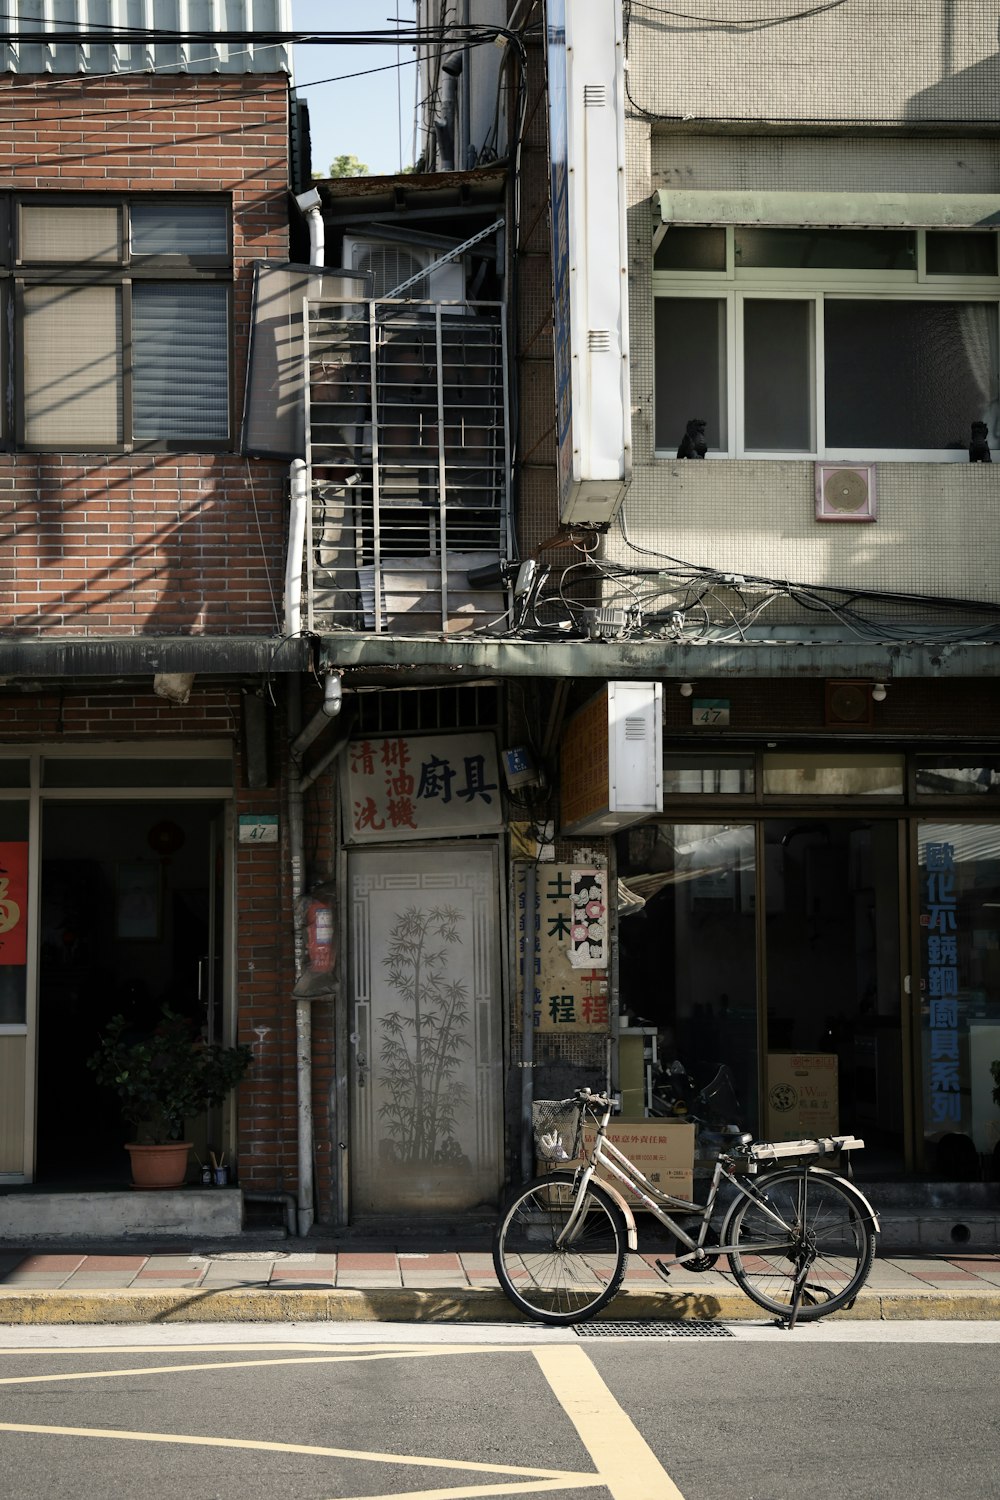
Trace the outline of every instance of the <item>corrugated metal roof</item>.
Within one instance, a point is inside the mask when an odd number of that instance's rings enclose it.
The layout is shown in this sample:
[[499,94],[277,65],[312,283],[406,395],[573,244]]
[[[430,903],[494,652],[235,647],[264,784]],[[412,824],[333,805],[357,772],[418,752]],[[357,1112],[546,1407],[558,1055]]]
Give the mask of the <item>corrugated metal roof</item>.
[[[219,39],[222,33],[255,32],[264,35],[291,32],[291,0],[4,0],[0,32],[0,70],[21,75],[48,74],[98,75],[134,72],[179,73],[274,73],[291,71],[290,46]],[[76,43],[64,34],[76,30],[110,36],[114,40]],[[155,41],[150,34],[156,32],[177,35],[196,34],[192,40]],[[39,34],[39,41],[24,38],[28,34]],[[44,40],[57,34],[61,40]]]

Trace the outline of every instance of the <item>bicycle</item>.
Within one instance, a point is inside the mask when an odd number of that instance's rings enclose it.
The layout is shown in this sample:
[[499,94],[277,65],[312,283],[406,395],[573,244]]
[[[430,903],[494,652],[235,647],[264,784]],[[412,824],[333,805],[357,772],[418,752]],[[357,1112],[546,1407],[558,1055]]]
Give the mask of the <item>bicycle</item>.
[[[880,1224],[875,1210],[856,1186],[832,1170],[800,1160],[861,1149],[865,1142],[848,1135],[775,1143],[758,1142],[734,1125],[724,1127],[705,1202],[701,1205],[659,1190],[606,1135],[615,1100],[583,1088],[565,1101],[536,1101],[532,1109],[536,1148],[543,1160],[583,1164],[550,1170],[515,1189],[503,1210],[494,1236],[493,1257],[497,1277],[509,1300],[526,1315],[547,1324],[567,1325],[593,1316],[613,1300],[624,1278],[629,1252],[638,1250],[638,1233],[632,1209],[614,1183],[594,1179],[598,1166],[619,1179],[683,1246],[676,1255],[655,1259],[655,1269],[666,1279],[673,1264],[697,1272],[711,1270],[724,1254],[739,1289],[789,1328],[852,1306],[871,1269]],[[723,1181],[735,1192],[717,1243],[708,1243],[710,1224]],[[583,1120],[588,1113],[598,1122],[593,1147],[582,1153]],[[671,1214],[698,1219],[689,1232]],[[761,1165],[775,1168],[757,1177]]]

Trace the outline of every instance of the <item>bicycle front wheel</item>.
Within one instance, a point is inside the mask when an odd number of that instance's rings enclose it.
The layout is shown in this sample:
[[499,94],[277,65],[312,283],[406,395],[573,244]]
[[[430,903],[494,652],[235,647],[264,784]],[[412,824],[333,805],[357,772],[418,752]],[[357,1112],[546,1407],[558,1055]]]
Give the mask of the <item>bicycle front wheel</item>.
[[507,1297],[526,1315],[547,1324],[569,1324],[591,1317],[613,1299],[624,1277],[628,1253],[628,1233],[624,1214],[609,1194],[598,1183],[590,1182],[575,1227],[563,1239],[577,1196],[576,1173],[559,1170],[535,1179],[518,1188],[504,1209],[494,1238],[493,1257],[497,1277]]
[[815,1320],[853,1302],[869,1273],[875,1249],[875,1232],[865,1203],[843,1179],[825,1171],[791,1168],[764,1177],[756,1184],[768,1210],[750,1199],[738,1198],[723,1229],[723,1243],[737,1247],[728,1252],[729,1267],[738,1285],[756,1304],[781,1317],[789,1315],[798,1273],[807,1264],[797,1320]]

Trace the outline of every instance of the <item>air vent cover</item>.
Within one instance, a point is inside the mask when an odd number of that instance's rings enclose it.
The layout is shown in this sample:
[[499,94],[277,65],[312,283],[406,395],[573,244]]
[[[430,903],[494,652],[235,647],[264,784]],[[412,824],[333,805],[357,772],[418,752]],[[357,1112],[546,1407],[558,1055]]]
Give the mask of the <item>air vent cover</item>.
[[875,465],[839,464],[816,464],[816,519],[822,521],[870,522],[876,520]]
[[828,680],[826,684],[825,701],[825,722],[828,727],[850,727],[859,728],[870,727],[873,723],[873,704],[871,694],[872,683],[864,680]]

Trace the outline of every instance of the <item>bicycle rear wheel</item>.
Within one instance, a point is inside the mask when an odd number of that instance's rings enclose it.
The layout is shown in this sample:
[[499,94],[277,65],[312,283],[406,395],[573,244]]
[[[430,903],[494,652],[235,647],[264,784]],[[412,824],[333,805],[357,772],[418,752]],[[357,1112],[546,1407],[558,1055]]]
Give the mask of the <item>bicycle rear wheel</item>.
[[789,1168],[763,1177],[757,1185],[771,1213],[750,1199],[738,1198],[723,1229],[723,1243],[738,1247],[728,1252],[729,1267],[739,1287],[758,1305],[785,1318],[791,1308],[797,1274],[810,1256],[797,1317],[799,1321],[815,1320],[853,1302],[870,1271],[875,1247],[875,1232],[864,1200],[842,1179],[822,1169]]
[[576,1173],[557,1170],[520,1186],[505,1206],[494,1238],[493,1259],[499,1283],[512,1303],[531,1318],[549,1324],[570,1324],[594,1315],[613,1299],[624,1277],[628,1252],[628,1231],[621,1209],[600,1185],[592,1181],[587,1189],[582,1213],[570,1241],[558,1243],[576,1199]]

